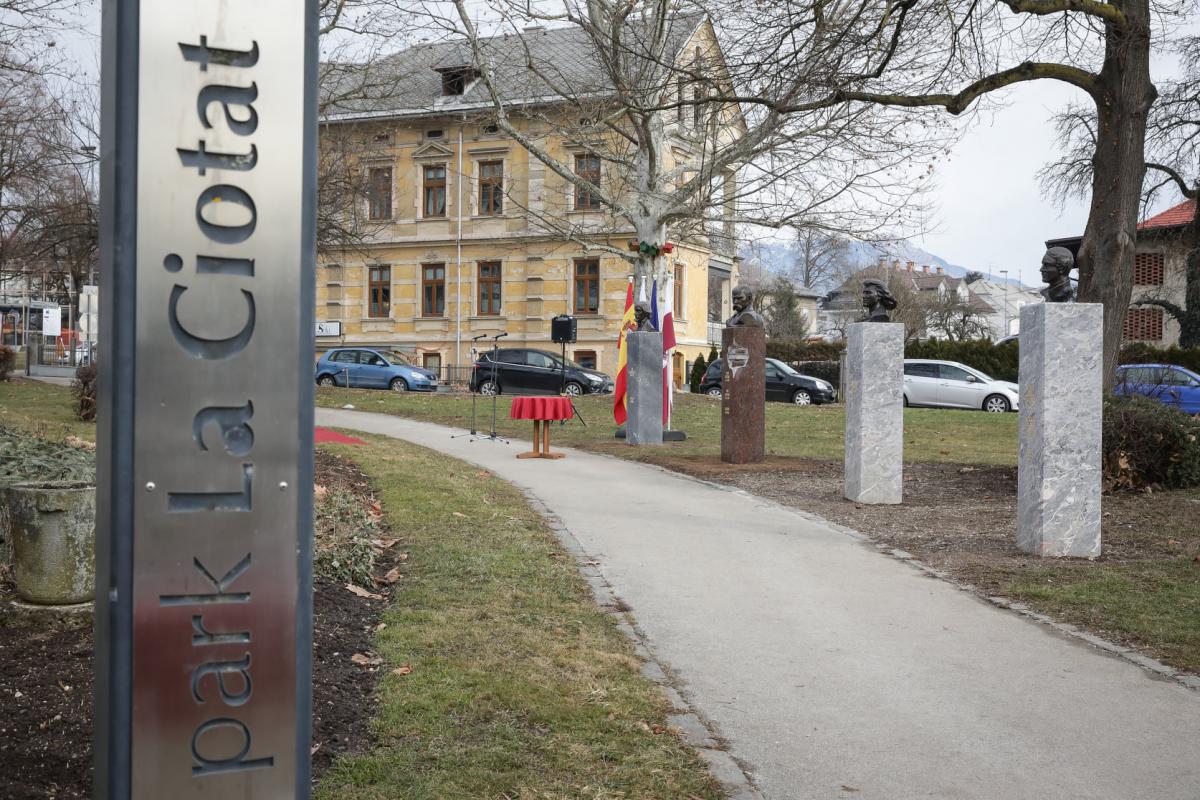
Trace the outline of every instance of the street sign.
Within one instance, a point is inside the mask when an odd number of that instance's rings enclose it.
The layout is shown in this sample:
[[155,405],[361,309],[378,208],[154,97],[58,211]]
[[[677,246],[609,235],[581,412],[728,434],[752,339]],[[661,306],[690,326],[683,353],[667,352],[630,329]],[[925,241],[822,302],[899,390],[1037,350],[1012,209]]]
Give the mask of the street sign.
[[341,321],[318,321],[316,324],[316,331],[315,335],[318,337],[336,337],[341,335]]
[[83,285],[80,290],[78,300],[79,310],[80,314],[93,314],[98,312],[98,300],[97,287],[93,285]]
[[96,797],[105,800],[296,799],[309,795],[311,612],[312,391],[316,112],[316,0],[168,3],[161,0],[105,0],[102,43],[101,316],[106,322],[98,360],[104,393],[99,403],[95,711]]
[[42,335],[48,337],[57,337],[61,335],[61,308],[56,306],[42,309]]
[[87,313],[79,315],[78,324],[80,332],[84,335],[86,341],[91,342],[96,341],[96,334],[98,315],[93,313]]

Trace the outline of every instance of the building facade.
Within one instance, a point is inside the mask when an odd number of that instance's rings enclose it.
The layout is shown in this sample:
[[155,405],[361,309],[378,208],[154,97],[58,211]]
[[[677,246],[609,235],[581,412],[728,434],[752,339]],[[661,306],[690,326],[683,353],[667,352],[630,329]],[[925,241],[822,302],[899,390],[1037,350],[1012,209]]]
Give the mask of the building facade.
[[[1193,221],[1196,211],[1195,201],[1187,200],[1139,223],[1135,258],[1132,303],[1126,314],[1123,330],[1124,341],[1146,343],[1162,347],[1179,344],[1180,329],[1178,322],[1161,307],[1139,304],[1141,300],[1152,299],[1166,300],[1180,307],[1186,307],[1186,258],[1188,249],[1183,232]],[[1077,254],[1081,236],[1047,241],[1047,246],[1063,246]]]
[[[366,184],[357,213],[366,231],[352,247],[324,247],[317,268],[318,351],[345,344],[378,346],[400,351],[416,363],[455,377],[492,345],[560,350],[550,339],[550,319],[563,313],[577,318],[578,340],[566,347],[566,355],[585,366],[614,374],[617,360],[617,341],[632,264],[615,251],[628,251],[635,232],[616,218],[594,196],[543,163],[494,124],[494,113],[465,57],[462,42],[423,45],[397,55],[393,68],[409,75],[402,94],[374,101],[369,108],[335,109],[323,117],[323,148],[336,136],[340,147],[352,143],[354,169]],[[704,229],[709,235],[689,235],[660,257],[659,272],[671,278],[677,341],[675,372],[677,385],[686,381],[685,364],[707,350],[713,278],[727,288],[735,271],[731,227],[716,221]],[[580,176],[607,187],[623,180],[587,148],[555,124],[556,115],[579,112],[550,105],[514,121],[522,133]],[[668,166],[691,159],[697,136],[681,118],[673,122],[662,157]],[[569,58],[571,30],[538,33],[546,58]],[[678,38],[680,52],[690,52],[696,42],[712,35],[706,22],[696,19]]]

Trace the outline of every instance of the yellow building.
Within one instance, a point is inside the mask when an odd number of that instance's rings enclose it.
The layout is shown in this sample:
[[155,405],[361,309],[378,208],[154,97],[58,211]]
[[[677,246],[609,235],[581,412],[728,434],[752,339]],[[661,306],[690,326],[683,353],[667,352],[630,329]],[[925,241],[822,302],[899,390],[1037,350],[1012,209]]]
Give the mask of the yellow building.
[[[452,368],[473,364],[472,348],[487,349],[496,334],[507,334],[501,346],[529,346],[558,351],[550,336],[550,319],[563,313],[577,317],[578,339],[566,352],[576,362],[613,374],[616,368],[616,346],[631,265],[609,248],[625,250],[634,233],[590,195],[534,157],[495,125],[491,102],[466,58],[462,41],[418,46],[393,56],[387,68],[403,77],[382,97],[366,102],[333,104],[322,121],[322,153],[351,145],[352,167],[366,189],[350,217],[361,218],[364,232],[354,246],[322,251],[317,268],[318,351],[341,345],[373,345],[407,352],[415,363],[443,369],[443,375],[462,377]],[[677,349],[676,383],[685,381],[684,364],[710,348],[709,317],[725,319],[734,269],[730,224],[677,244],[664,270],[673,274]],[[556,114],[576,113],[550,105],[515,122],[560,162],[607,187],[621,178],[601,172],[601,161],[554,124]],[[578,62],[578,32],[570,29],[536,31],[538,51],[566,62]],[[665,163],[689,158],[696,138],[680,115],[669,135]],[[677,36],[679,53],[692,52],[700,40],[715,41],[709,23],[693,17]]]

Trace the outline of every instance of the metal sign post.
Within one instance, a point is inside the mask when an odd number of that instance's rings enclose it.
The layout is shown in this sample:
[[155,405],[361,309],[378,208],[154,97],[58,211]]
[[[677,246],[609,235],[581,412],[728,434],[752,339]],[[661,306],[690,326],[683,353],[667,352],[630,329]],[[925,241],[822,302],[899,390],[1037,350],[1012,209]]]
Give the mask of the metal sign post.
[[95,734],[96,797],[111,800],[178,798],[306,798],[309,787],[311,616],[312,378],[316,123],[316,8],[314,0],[257,0],[253,3],[105,0],[103,12],[100,311]]

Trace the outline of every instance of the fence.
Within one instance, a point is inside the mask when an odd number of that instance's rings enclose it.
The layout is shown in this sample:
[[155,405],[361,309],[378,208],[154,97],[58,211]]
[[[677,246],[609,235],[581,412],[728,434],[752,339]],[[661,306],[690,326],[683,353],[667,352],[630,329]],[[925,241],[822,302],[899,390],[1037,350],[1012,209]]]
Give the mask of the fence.
[[87,342],[65,343],[60,339],[48,339],[40,342],[35,337],[29,343],[26,353],[26,373],[32,375],[66,377],[73,377],[75,370],[80,366],[93,363],[95,358],[96,344]]
[[474,365],[454,365],[446,364],[441,366],[438,370],[439,381],[443,383],[456,385],[459,384],[465,385],[469,383],[474,369]]

